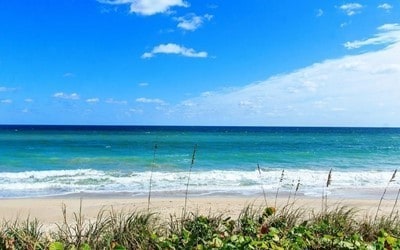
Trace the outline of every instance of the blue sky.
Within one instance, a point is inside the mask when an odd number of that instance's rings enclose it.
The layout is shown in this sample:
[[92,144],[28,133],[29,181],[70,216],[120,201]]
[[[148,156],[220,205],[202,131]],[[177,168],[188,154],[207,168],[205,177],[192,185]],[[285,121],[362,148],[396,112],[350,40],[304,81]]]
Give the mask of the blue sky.
[[32,124],[173,125],[325,126],[400,126],[400,1],[362,1],[272,0],[227,1],[217,0],[17,0],[13,1],[0,1],[0,124]]

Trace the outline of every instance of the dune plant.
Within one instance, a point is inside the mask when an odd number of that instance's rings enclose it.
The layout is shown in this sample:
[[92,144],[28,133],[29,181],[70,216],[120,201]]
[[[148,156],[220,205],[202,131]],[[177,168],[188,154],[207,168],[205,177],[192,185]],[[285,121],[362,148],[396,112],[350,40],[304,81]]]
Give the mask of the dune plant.
[[293,204],[296,200],[296,198],[301,185],[301,183],[300,179],[298,179],[295,190],[293,198]]
[[285,170],[282,170],[278,185],[276,190],[275,197],[275,201],[274,205],[276,208],[277,204],[277,203],[279,191],[283,181],[285,173]]
[[[300,186],[300,179],[298,179],[296,185],[294,185],[294,179],[292,182],[290,191],[288,197],[287,202],[285,208],[289,207],[293,207],[296,201],[296,199]],[[292,192],[293,194],[293,198],[291,203],[290,201],[292,197]]]
[[[375,221],[372,217],[364,218],[360,217],[357,210],[343,206],[337,206],[331,209],[314,212],[305,216],[308,211],[297,207],[287,206],[277,210],[273,207],[256,207],[252,204],[243,209],[239,216],[233,219],[223,214],[211,214],[205,215],[189,212],[183,217],[170,216],[171,221],[167,223],[148,211],[115,211],[101,210],[94,221],[87,220],[83,217],[81,208],[70,221],[65,219],[65,225],[58,226],[58,230],[44,233],[40,221],[28,219],[24,221],[6,221],[0,224],[0,249],[9,250],[27,249],[32,250],[81,250],[104,249],[118,250],[137,249],[141,250],[166,249],[400,249],[400,219],[398,215],[378,217]],[[63,205],[63,215],[66,216],[66,209]]]
[[0,249],[37,249],[45,249],[47,242],[43,238],[42,224],[36,219],[30,219],[29,216],[26,220],[21,222],[18,218],[12,222],[4,222],[3,229],[0,235]]
[[328,174],[327,178],[326,183],[323,187],[322,198],[322,211],[325,211],[326,213],[328,206],[328,189],[331,184],[332,178],[332,168],[331,168]]
[[[395,201],[390,214],[390,216],[391,218],[394,214],[395,209],[396,209],[399,198],[400,192],[400,188],[399,188],[397,193]],[[398,214],[398,211],[397,212]]]
[[153,155],[153,160],[151,166],[150,176],[149,181],[149,188],[147,209],[149,212],[150,206],[151,197],[152,183],[153,171],[154,171],[156,155],[156,152],[158,148],[158,145],[156,144],[154,144]]
[[257,162],[258,177],[259,175],[261,189],[262,189],[264,201],[265,202],[265,206],[268,206],[267,202],[267,198],[263,183],[262,178],[262,174],[261,169],[259,164]]
[[392,183],[395,179],[397,171],[397,169],[395,169],[385,188],[382,195],[381,195],[379,203],[377,209],[375,216],[375,220],[377,219],[379,211],[380,211],[380,209],[382,202],[389,187],[390,183]]
[[156,249],[155,245],[154,237],[157,233],[157,229],[156,222],[157,219],[153,213],[137,212],[136,211],[130,212],[119,212],[111,211],[109,219],[108,229],[109,233],[109,243],[111,247],[123,246],[126,249]]
[[291,185],[290,183],[290,188],[286,204],[287,207],[289,205],[292,194],[293,191],[295,186],[294,184],[294,180],[293,179]]
[[185,198],[183,211],[183,215],[185,216],[187,211],[186,212],[187,207],[187,203],[189,188],[190,179],[191,175],[192,169],[194,165],[196,154],[197,148],[197,144],[195,144],[194,147],[191,159],[191,162],[188,174],[185,193]]
[[82,198],[80,198],[79,211],[73,213],[73,221],[74,223],[70,225],[68,222],[67,209],[66,205],[62,203],[63,224],[57,224],[58,230],[57,234],[53,236],[55,236],[59,242],[63,242],[68,247],[75,247],[80,248],[84,247],[85,237],[85,221],[84,216],[82,212]]

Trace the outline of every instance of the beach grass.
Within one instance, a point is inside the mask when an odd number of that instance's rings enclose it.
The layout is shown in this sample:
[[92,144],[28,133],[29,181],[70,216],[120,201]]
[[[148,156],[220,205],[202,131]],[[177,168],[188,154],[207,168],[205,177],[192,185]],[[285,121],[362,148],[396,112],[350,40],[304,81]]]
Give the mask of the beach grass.
[[35,218],[20,219],[3,221],[0,226],[0,249],[48,249],[52,250],[71,249],[222,249],[400,249],[400,218],[397,213],[370,217],[361,216],[355,208],[337,205],[318,211],[308,211],[304,208],[287,205],[280,208],[261,206],[257,206],[250,204],[244,208],[237,218],[229,217],[222,213],[214,214],[201,214],[197,212],[188,212],[179,217],[173,214],[167,219],[160,218],[159,214],[146,211],[120,211],[101,209],[94,220],[86,219],[81,210],[73,214],[73,218],[67,218],[67,210],[65,206],[60,209],[65,219],[53,229],[49,230]]

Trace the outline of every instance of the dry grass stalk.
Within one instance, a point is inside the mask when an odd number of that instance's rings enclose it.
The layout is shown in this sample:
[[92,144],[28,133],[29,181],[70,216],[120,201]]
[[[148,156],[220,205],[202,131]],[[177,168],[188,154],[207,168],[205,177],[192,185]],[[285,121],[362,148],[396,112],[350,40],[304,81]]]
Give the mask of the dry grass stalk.
[[275,209],[277,205],[277,201],[280,187],[281,187],[284,177],[284,174],[285,170],[282,170],[281,175],[279,180],[279,184],[276,191],[275,198],[275,205],[274,203]]
[[260,183],[263,194],[265,204],[266,208],[268,206],[267,203],[267,199],[266,194],[263,183],[262,182],[262,176],[261,169],[258,163],[257,162],[257,166],[260,182]]
[[328,199],[327,190],[331,184],[332,178],[332,168],[331,168],[328,174],[328,175],[327,179],[326,184],[323,189],[322,202],[322,211],[325,211],[326,213],[328,206]]
[[155,163],[156,153],[158,147],[156,143],[154,146],[153,159],[151,170],[149,182],[149,188],[148,201],[148,205],[147,209],[149,212],[150,206],[151,194],[152,184],[152,180]]
[[190,179],[191,173],[195,160],[196,153],[197,149],[197,144],[195,144],[192,155],[190,168],[189,170],[187,182],[186,187],[185,196],[185,200],[183,212],[183,217],[186,216],[187,201],[189,188]]
[[[390,179],[387,184],[381,197],[379,202],[375,216],[375,220],[377,220],[378,214],[380,210],[381,205],[388,188],[389,188],[390,183],[394,181],[396,176],[397,170],[398,169],[395,169]],[[397,203],[397,198],[396,201]]]
[[393,216],[393,212],[394,213],[396,206],[397,208],[397,204],[399,197],[400,193],[400,189],[399,188],[396,196],[395,202],[393,206],[390,214],[390,218],[394,217]]

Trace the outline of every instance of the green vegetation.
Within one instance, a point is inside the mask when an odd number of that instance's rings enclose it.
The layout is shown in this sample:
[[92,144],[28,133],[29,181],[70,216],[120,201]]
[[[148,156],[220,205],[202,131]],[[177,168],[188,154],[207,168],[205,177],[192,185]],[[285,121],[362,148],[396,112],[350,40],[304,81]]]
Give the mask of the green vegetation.
[[49,231],[44,230],[42,224],[35,219],[27,219],[23,221],[3,222],[0,226],[0,249],[10,250],[15,249],[47,249],[51,250],[74,249],[78,250],[101,249],[226,249],[400,249],[400,219],[398,214],[387,216],[381,216],[375,219],[361,218],[354,209],[343,207],[338,207],[317,213],[312,213],[306,216],[306,211],[296,208],[291,204],[277,211],[273,207],[257,208],[250,206],[246,207],[237,218],[226,217],[222,215],[204,215],[192,213],[185,214],[182,218],[171,216],[169,220],[161,220],[158,216],[147,211],[143,212],[132,212],[100,211],[94,221],[85,220],[81,212],[75,213],[72,222],[68,222],[66,215],[66,207],[62,208],[65,220],[53,230]]

